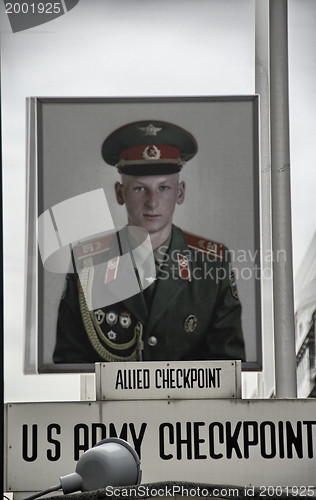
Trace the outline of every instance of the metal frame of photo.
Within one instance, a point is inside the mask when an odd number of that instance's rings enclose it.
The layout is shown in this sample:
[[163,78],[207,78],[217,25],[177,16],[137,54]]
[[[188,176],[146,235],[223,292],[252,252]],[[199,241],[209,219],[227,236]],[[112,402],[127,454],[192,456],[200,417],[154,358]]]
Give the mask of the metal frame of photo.
[[25,311],[25,373],[85,373],[94,371],[94,364],[54,364],[52,359],[58,308],[66,272],[54,273],[45,270],[38,250],[37,235],[37,221],[39,216],[61,201],[103,187],[116,227],[124,224],[125,214],[116,203],[113,186],[117,178],[116,169],[107,165],[101,157],[101,146],[106,136],[119,127],[137,120],[158,120],[177,124],[197,137],[198,155],[183,168],[183,175],[188,186],[185,203],[175,213],[176,224],[187,231],[225,244],[235,257],[236,270],[239,277],[237,282],[243,308],[243,320],[247,359],[242,365],[245,371],[258,371],[262,368],[260,257],[260,166],[259,143],[259,95],[234,96],[95,98],[59,97],[34,97],[27,99],[27,229]]

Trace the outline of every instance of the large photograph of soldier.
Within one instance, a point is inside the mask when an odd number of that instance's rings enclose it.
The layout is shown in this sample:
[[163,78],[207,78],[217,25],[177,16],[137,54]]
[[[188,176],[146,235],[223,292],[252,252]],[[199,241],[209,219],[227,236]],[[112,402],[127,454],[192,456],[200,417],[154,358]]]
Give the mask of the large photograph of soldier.
[[[259,176],[256,111],[256,97],[234,99],[230,98],[131,100],[95,102],[70,100],[40,103],[42,154],[39,169],[42,207],[40,215],[72,199],[82,200],[81,209],[85,210],[84,193],[103,192],[113,225],[97,233],[92,230],[69,245],[69,272],[43,269],[40,280],[44,293],[42,322],[43,330],[38,332],[39,358],[39,371],[93,371],[94,362],[139,361],[242,360],[244,368],[258,367],[260,363],[260,282],[258,278]],[[100,210],[97,214],[102,227],[102,214]]]

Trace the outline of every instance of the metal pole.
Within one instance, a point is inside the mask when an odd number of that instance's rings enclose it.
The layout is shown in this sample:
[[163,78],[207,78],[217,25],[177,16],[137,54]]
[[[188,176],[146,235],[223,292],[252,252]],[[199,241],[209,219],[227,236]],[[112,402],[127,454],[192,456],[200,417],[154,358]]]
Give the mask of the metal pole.
[[295,342],[293,285],[292,250],[290,173],[289,107],[288,88],[288,63],[287,0],[270,0],[270,106],[271,128],[271,161],[272,183],[272,230],[273,270],[274,282],[273,286],[274,300],[275,363],[276,393],[276,398],[296,398],[297,392]]
[[270,111],[269,107],[270,99],[269,74],[269,0],[255,0],[255,92],[260,95],[260,145],[261,167],[261,261],[262,271],[261,275],[262,305],[262,316],[263,370],[258,375],[257,397],[268,397],[275,388],[274,365],[273,307],[272,261],[266,257],[271,254],[272,244],[271,225],[271,168],[270,145]]

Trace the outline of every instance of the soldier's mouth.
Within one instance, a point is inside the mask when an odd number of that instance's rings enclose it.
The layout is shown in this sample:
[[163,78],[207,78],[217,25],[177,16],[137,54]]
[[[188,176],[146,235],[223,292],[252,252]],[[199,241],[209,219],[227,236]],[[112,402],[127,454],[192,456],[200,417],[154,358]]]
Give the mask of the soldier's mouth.
[[143,214],[143,217],[149,220],[153,220],[161,216],[157,214]]

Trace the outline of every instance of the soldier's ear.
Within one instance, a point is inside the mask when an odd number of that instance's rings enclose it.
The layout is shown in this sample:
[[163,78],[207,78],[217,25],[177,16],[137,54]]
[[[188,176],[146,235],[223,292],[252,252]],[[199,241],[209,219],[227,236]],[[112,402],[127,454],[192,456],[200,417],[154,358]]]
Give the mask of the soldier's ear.
[[181,205],[184,201],[185,195],[185,183],[184,181],[180,181],[178,185],[178,189],[177,204]]
[[119,205],[124,205],[123,187],[123,186],[121,183],[117,182],[115,184],[115,188],[116,198]]

